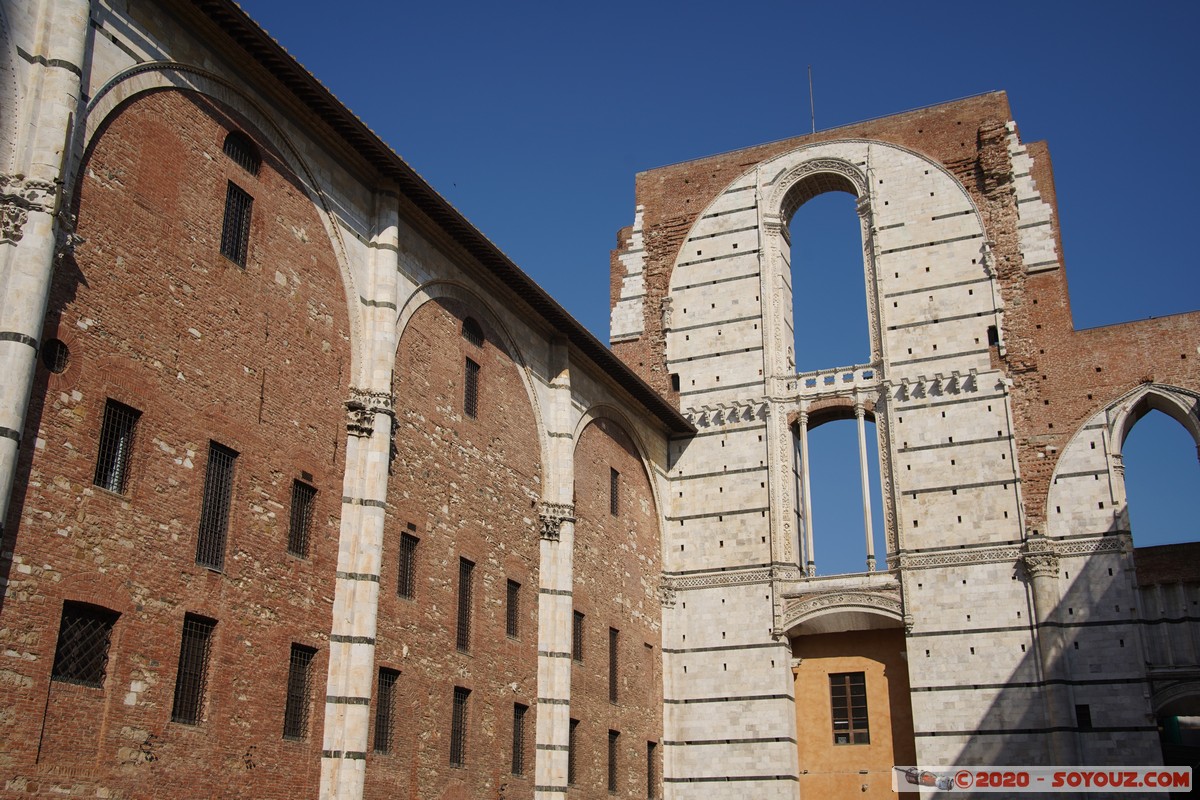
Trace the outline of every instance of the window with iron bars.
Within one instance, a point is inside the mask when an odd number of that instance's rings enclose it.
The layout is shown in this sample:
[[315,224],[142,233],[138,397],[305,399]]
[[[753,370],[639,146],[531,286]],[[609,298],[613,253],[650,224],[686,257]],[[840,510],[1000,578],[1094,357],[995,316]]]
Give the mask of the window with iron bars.
[[374,751],[380,753],[389,753],[392,749],[394,729],[396,697],[396,684],[400,673],[392,669],[381,667],[378,672],[378,684],[376,712],[374,734]]
[[471,418],[478,418],[478,400],[480,365],[471,359],[466,357],[464,373],[464,399],[463,404],[464,414]]
[[246,267],[253,200],[252,196],[230,180],[227,189],[227,194],[222,231],[220,249],[221,254],[241,267]]
[[567,779],[568,785],[572,786],[576,785],[578,776],[577,771],[578,737],[578,732],[579,720],[575,719],[569,719],[568,744],[568,774]]
[[70,352],[68,346],[58,338],[49,338],[43,342],[40,351],[43,364],[51,373],[58,374],[65,372],[70,362]]
[[619,495],[620,473],[615,469],[610,468],[610,514],[613,516],[618,516],[620,508]]
[[647,742],[646,754],[647,754],[646,772],[647,790],[647,796],[648,800],[655,800],[657,793],[656,789],[657,781],[657,771],[656,758],[657,742]]
[[288,552],[301,558],[307,558],[309,554],[309,539],[315,502],[316,488],[297,480],[293,484],[291,503],[291,511],[289,521]]
[[572,634],[572,660],[582,663],[584,658],[584,629],[585,615],[577,611],[573,611]]
[[865,677],[865,673],[861,672],[852,673],[835,673],[829,675],[833,728],[833,741],[835,745],[870,744]]
[[252,175],[257,175],[261,163],[261,159],[255,146],[245,134],[239,131],[231,131],[224,140],[223,151],[228,157]]
[[180,651],[171,717],[171,721],[192,725],[198,725],[202,718],[213,632],[217,621],[189,613],[185,615],[181,639]]
[[62,608],[59,630],[52,672],[52,680],[98,688],[102,687],[105,677],[112,632],[119,614],[107,608],[83,602],[65,601]]
[[460,558],[458,597],[457,630],[456,642],[458,651],[467,652],[470,648],[472,613],[473,575],[474,563],[464,558]]
[[616,792],[618,789],[618,760],[619,740],[620,734],[618,731],[608,730],[608,760],[607,769],[608,773],[607,786],[609,792]]
[[471,344],[477,347],[482,347],[484,340],[484,335],[481,327],[477,321],[470,317],[466,317],[462,324],[462,337]]
[[117,493],[124,493],[127,485],[136,425],[142,412],[109,398],[105,405],[104,416],[101,428],[100,441],[94,476],[94,484],[106,490]]
[[223,570],[233,484],[234,468],[239,453],[215,442],[210,442],[197,542],[196,563],[218,571]]
[[512,580],[507,580],[506,612],[506,636],[514,639],[519,637],[520,617],[520,594],[521,584]]
[[515,703],[513,709],[512,740],[512,756],[511,771],[513,775],[523,775],[525,771],[525,720],[528,707],[519,703]]
[[468,702],[470,690],[462,687],[455,687],[453,699],[452,724],[450,743],[450,765],[458,767],[466,766],[466,741]]
[[399,597],[412,600],[415,596],[416,551],[419,539],[409,533],[402,533],[400,543],[397,589]]
[[293,643],[291,648],[284,720],[283,738],[303,741],[308,736],[312,682],[312,665],[316,652],[313,648]]
[[618,672],[619,666],[618,662],[619,650],[619,631],[614,628],[609,628],[609,698],[611,703],[618,703]]

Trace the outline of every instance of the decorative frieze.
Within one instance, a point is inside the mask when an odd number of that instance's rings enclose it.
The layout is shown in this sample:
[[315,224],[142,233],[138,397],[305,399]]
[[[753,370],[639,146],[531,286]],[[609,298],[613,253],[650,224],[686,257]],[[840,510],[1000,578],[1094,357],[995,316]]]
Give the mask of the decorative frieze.
[[575,508],[573,504],[552,503],[543,501],[540,505],[539,511],[540,531],[540,538],[551,541],[560,541],[561,531],[562,524],[567,522],[575,523]]

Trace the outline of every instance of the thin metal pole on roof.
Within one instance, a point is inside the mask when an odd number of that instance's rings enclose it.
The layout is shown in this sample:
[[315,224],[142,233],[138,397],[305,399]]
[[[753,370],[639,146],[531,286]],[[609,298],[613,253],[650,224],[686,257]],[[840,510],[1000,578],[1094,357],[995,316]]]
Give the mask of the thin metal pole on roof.
[[810,100],[810,111],[812,123],[812,133],[815,133],[815,105],[813,95],[812,68],[811,63],[808,67],[808,81]]

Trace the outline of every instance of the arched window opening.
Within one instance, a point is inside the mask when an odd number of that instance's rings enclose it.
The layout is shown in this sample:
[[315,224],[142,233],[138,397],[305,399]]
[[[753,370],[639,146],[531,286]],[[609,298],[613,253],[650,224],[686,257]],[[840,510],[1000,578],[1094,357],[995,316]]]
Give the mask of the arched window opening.
[[[809,427],[807,447],[809,456],[808,483],[810,491],[812,553],[805,552],[805,560],[815,561],[817,576],[868,572],[868,558],[864,498],[857,421],[852,414],[848,418],[834,419]],[[867,476],[866,484],[871,523],[874,567],[878,572],[886,569],[886,539],[880,487],[878,447],[874,422],[867,417],[863,426]],[[804,470],[797,446],[797,496],[803,500]],[[806,532],[801,530],[801,550],[806,548]],[[796,436],[803,435],[803,431],[796,429]]]
[[233,131],[228,134],[224,142],[223,151],[233,161],[252,175],[257,175],[261,162],[257,147],[251,141],[247,136],[239,131]]
[[477,347],[482,347],[484,340],[484,335],[480,325],[474,318],[466,317],[462,324],[462,337],[471,344]]
[[1194,513],[1194,497],[1200,486],[1200,463],[1197,459],[1197,448],[1190,435],[1178,422],[1160,411],[1150,411],[1134,425],[1122,446],[1126,496],[1131,530],[1136,547],[1142,547],[1200,541],[1200,525]]
[[789,223],[791,279],[793,302],[793,362],[798,372],[869,363],[871,350],[867,314],[862,234],[855,196],[838,187],[802,201]]

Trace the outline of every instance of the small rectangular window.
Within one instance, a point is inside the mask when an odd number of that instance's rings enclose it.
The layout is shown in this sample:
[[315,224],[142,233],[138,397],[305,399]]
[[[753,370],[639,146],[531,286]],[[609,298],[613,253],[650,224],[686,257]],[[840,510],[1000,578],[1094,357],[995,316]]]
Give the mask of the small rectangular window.
[[419,541],[417,537],[405,533],[401,535],[397,589],[399,597],[412,600],[415,596],[415,565],[417,545]]
[[293,643],[291,647],[284,719],[283,738],[303,741],[308,736],[312,686],[312,663],[316,654],[316,649]]
[[520,592],[521,586],[517,581],[507,580],[506,630],[506,635],[511,638],[518,638],[519,634],[520,608]]
[[619,731],[608,730],[608,742],[607,787],[609,792],[617,792],[618,788],[618,755]]
[[1081,730],[1090,730],[1092,727],[1092,721],[1089,704],[1076,704],[1075,708],[1077,723],[1077,727]]
[[81,602],[65,601],[62,609],[52,673],[53,680],[98,688],[102,687],[106,674],[107,661],[113,628],[119,614],[103,607]]
[[396,692],[396,684],[400,673],[396,670],[380,667],[378,673],[378,688],[376,702],[376,713],[374,733],[374,751],[380,753],[391,753],[395,718]]
[[619,631],[614,628],[609,628],[609,698],[611,703],[618,703],[618,671],[619,667],[618,663],[619,647]]
[[620,508],[619,497],[619,484],[620,475],[618,471],[610,468],[610,514],[617,517]]
[[512,741],[512,756],[511,771],[513,775],[523,775],[525,771],[525,720],[528,707],[522,704],[516,703],[513,708]]
[[657,796],[657,777],[656,756],[657,742],[647,742],[646,755],[647,755],[646,768],[647,796],[648,800],[654,800]]
[[105,406],[94,478],[94,485],[115,493],[124,493],[127,485],[131,455],[136,424],[141,412],[109,398]]
[[829,675],[833,726],[833,741],[835,745],[870,744],[865,680],[865,673],[859,671],[853,673],[835,673]]
[[223,570],[233,483],[234,467],[239,453],[215,442],[210,442],[197,543],[196,563],[215,570]]
[[473,577],[474,563],[464,558],[460,558],[458,597],[457,635],[456,640],[458,650],[462,652],[468,652],[470,648],[470,640],[472,611]]
[[471,418],[476,418],[478,413],[478,398],[480,365],[471,359],[466,357],[464,375],[464,395],[463,406],[464,414]]
[[309,553],[309,538],[315,502],[316,488],[297,480],[293,482],[293,487],[289,523],[288,552],[302,558],[307,558]]
[[212,636],[217,621],[189,613],[185,615],[181,639],[179,658],[171,718],[175,722],[192,725],[198,725],[202,719]]
[[465,766],[466,749],[467,707],[470,690],[462,687],[455,687],[453,701],[452,727],[450,742],[450,765],[458,767]]
[[578,736],[577,729],[580,721],[576,719],[569,719],[568,748],[568,774],[567,779],[568,785],[574,786],[577,782],[577,772]]
[[574,610],[573,614],[572,637],[572,657],[574,661],[582,663],[584,656],[584,626],[585,614]]
[[220,250],[221,254],[240,266],[245,267],[247,258],[253,197],[231,181],[228,184]]

